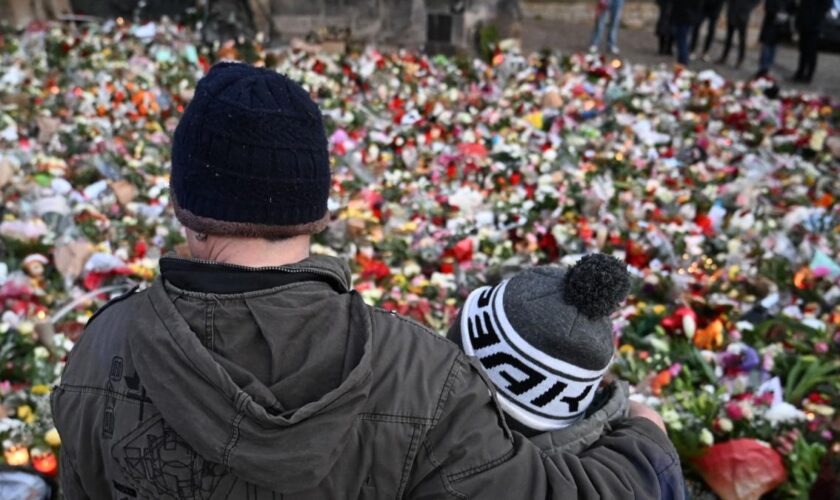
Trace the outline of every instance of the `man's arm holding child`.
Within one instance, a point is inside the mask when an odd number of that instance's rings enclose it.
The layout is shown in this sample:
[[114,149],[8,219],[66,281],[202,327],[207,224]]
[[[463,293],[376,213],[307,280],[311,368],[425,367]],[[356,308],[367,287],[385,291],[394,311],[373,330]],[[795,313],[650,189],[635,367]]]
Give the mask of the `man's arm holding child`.
[[502,415],[480,371],[471,360],[461,356],[457,374],[435,425],[422,442],[408,488],[410,498],[422,499],[457,498],[552,499],[581,498],[683,498],[683,480],[678,456],[666,435],[651,419],[657,418],[638,406],[631,410],[631,417],[618,424],[587,450],[577,456],[565,453],[545,453],[521,435],[509,432],[502,422]]

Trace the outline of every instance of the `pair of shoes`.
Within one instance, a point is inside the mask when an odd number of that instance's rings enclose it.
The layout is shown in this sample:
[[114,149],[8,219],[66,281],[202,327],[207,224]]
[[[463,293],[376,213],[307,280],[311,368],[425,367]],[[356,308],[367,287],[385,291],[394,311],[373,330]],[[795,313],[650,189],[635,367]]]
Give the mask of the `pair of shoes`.
[[804,74],[798,72],[789,80],[796,83],[810,83],[811,79],[806,77]]
[[609,52],[613,55],[617,55],[616,56],[620,54],[620,51],[618,47],[616,46],[612,46],[609,48]]
[[589,50],[590,53],[594,53],[593,54],[598,52],[598,47],[595,45],[590,45]]

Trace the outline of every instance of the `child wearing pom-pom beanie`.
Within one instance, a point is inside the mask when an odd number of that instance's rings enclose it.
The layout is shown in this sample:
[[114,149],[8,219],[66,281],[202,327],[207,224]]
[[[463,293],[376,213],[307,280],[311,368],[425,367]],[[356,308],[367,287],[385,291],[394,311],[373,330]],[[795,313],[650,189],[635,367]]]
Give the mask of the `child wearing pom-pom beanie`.
[[507,417],[508,426],[534,439],[547,434],[556,446],[559,440],[575,450],[581,450],[596,440],[609,422],[624,416],[627,408],[627,387],[614,382],[601,389],[601,383],[614,355],[613,329],[609,316],[621,306],[629,291],[629,274],[624,263],[603,253],[585,256],[571,268],[545,266],[528,269],[494,286],[487,286],[474,290],[467,299],[456,321],[449,330],[448,338],[461,346],[465,353],[476,358],[496,388],[498,400]]

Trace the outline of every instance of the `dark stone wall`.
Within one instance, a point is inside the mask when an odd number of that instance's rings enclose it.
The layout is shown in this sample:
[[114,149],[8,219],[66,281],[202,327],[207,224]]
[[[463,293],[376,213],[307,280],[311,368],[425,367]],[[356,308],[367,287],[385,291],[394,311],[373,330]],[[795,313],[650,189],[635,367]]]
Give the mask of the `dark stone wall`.
[[145,0],[144,5],[138,0],[71,0],[74,13],[109,18],[121,16],[131,18],[137,13],[141,19],[154,19],[165,15],[174,18],[179,18],[187,13],[187,9],[196,5],[195,0]]

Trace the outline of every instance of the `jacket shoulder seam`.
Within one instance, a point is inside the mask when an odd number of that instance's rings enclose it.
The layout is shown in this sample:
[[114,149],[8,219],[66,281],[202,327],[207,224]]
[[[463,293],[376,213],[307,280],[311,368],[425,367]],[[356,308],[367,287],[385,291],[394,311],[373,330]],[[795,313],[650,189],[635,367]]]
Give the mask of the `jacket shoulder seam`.
[[461,374],[463,365],[463,355],[459,353],[455,360],[453,362],[443,386],[440,392],[432,421],[433,426],[437,425],[443,413],[444,408],[450,397],[452,392],[455,379]]
[[109,308],[132,297],[136,294],[145,292],[145,290],[138,291],[140,285],[135,285],[127,291],[120,295],[111,299],[103,305],[90,317],[84,327],[86,328],[91,325],[94,321],[96,319]]
[[408,325],[412,331],[416,331],[430,336],[436,340],[449,343],[449,341],[426,326],[416,321],[378,307],[371,307],[372,311],[384,316],[395,319]]

